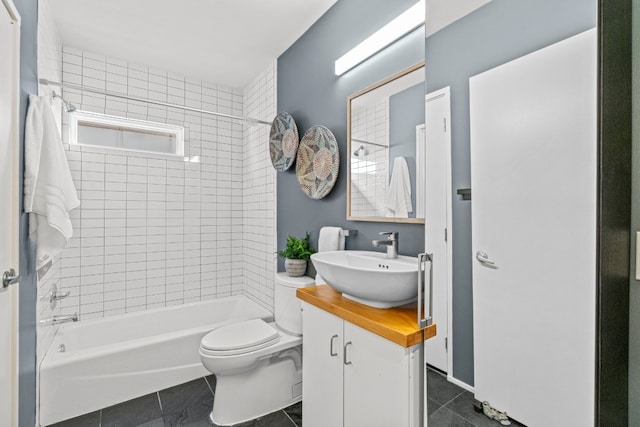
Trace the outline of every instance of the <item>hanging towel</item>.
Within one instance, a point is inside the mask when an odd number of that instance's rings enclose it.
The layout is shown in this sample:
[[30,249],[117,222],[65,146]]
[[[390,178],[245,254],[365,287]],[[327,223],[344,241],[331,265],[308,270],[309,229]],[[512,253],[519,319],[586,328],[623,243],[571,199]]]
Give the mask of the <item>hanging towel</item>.
[[318,252],[345,250],[345,238],[342,232],[342,228],[338,227],[330,227],[326,226],[322,227],[319,233],[318,244]]
[[[318,241],[318,252],[345,250],[345,237],[340,227],[333,227],[325,226],[320,229]],[[316,276],[316,284],[324,284],[327,282],[318,273]]]
[[387,217],[408,218],[408,213],[412,212],[411,191],[411,183],[407,164],[404,157],[396,157],[394,161],[392,174],[389,186],[387,190],[386,209],[387,207]]
[[46,266],[60,253],[73,233],[72,225],[69,216],[69,211],[80,204],[50,103],[49,98],[30,95],[25,127],[25,166],[24,189],[24,211],[30,213],[29,222],[29,236],[36,244],[36,271]]

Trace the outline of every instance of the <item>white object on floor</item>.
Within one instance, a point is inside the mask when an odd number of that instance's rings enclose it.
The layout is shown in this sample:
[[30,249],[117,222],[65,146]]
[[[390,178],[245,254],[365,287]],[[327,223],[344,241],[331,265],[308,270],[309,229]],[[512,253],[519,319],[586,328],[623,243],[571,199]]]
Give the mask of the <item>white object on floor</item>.
[[407,218],[409,213],[413,211],[411,199],[411,183],[407,164],[404,157],[395,157],[391,179],[387,191],[386,207],[388,210],[387,217]]
[[285,273],[277,273],[275,281],[275,322],[269,323],[257,319],[231,324],[217,329],[202,337],[199,352],[202,364],[217,377],[214,404],[210,419],[215,425],[226,426],[251,420],[299,402],[302,398],[302,310],[301,302],[296,296],[297,288],[313,285],[315,280],[307,276],[297,277],[290,277]]
[[68,211],[79,206],[80,202],[78,198],[57,126],[50,104],[49,98],[30,95],[25,128],[25,166],[24,189],[24,211],[30,214],[29,236],[37,244],[36,257],[36,271],[52,261],[53,257],[60,253],[73,234],[73,230]]
[[[345,250],[345,235],[341,227],[335,227],[325,226],[320,229],[318,241],[318,252]],[[317,284],[325,284],[326,282],[320,274],[316,274],[315,280]]]

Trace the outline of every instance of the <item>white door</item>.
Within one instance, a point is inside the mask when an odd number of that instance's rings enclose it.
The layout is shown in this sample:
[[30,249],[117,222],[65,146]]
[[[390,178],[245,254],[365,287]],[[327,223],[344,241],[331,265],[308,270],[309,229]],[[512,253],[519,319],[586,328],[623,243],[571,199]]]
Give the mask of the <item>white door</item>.
[[596,276],[596,175],[597,171],[596,130],[596,32],[592,29],[471,78],[470,89],[472,210],[475,399],[489,403],[530,427],[570,425],[587,427],[594,424]]
[[425,98],[426,106],[426,175],[425,250],[433,255],[433,320],[437,327],[437,335],[425,342],[425,357],[427,363],[447,373],[449,364],[448,350],[449,322],[449,302],[451,274],[450,269],[450,246],[447,241],[450,228],[451,183],[450,174],[450,100],[449,87],[427,94]]
[[[14,6],[9,0],[3,0],[0,9],[0,54],[3,58],[0,63],[0,193],[3,199],[0,205],[0,275],[12,268],[18,270],[18,221],[19,197],[18,174],[19,164],[18,115],[19,65],[19,52],[20,18]],[[5,288],[0,283],[0,426],[17,426],[17,370],[18,290],[15,284]]]

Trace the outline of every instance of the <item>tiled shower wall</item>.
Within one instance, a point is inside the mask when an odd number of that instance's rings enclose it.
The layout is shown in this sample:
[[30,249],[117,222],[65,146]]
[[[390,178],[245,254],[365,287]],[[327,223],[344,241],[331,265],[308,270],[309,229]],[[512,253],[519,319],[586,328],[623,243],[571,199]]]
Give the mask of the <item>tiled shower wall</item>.
[[[274,275],[276,270],[276,259],[275,255],[276,241],[276,172],[271,163],[268,146],[270,127],[263,125],[254,125],[246,124],[244,129],[243,182],[243,264],[242,268],[243,278],[243,290],[248,296],[268,309],[273,310]],[[244,116],[270,121],[276,116],[276,77],[277,63],[275,59],[244,91]]]
[[[264,128],[254,129],[239,122],[204,114],[64,90],[64,98],[83,110],[185,126],[185,158],[67,145],[68,158],[82,206],[71,212],[75,235],[52,270],[59,279],[59,286],[73,293],[59,304],[61,313],[78,311],[82,320],[238,294],[244,291],[265,306],[272,307],[273,256],[275,237],[274,225],[273,170],[266,167]],[[270,120],[274,115],[274,64],[244,91],[216,85],[94,54],[63,47],[63,81],[139,97],[243,116],[243,97],[248,99],[254,115],[270,113],[262,119]],[[244,153],[244,132],[261,143]],[[243,225],[245,218],[249,221],[245,242]],[[258,219],[245,205],[257,209]],[[252,264],[247,270],[243,266],[248,257]]]
[[[386,216],[387,212],[386,205],[386,195],[388,183],[389,150],[380,145],[389,146],[388,114],[389,110],[388,97],[375,104],[360,108],[352,112],[352,140],[350,157],[352,162],[351,173],[351,215],[356,216]],[[365,147],[365,154],[361,153],[357,158],[352,155],[361,145]],[[354,139],[371,142],[379,145],[373,145],[356,141]]]

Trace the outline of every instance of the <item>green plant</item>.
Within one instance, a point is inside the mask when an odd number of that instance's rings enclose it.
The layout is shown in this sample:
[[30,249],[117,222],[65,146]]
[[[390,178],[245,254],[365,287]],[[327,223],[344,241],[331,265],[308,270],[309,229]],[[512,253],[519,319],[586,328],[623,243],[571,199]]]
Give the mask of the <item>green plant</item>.
[[277,253],[281,257],[289,259],[299,259],[309,261],[311,255],[315,253],[315,249],[310,245],[309,240],[310,237],[307,231],[305,238],[301,239],[288,235],[286,247],[282,250]]

